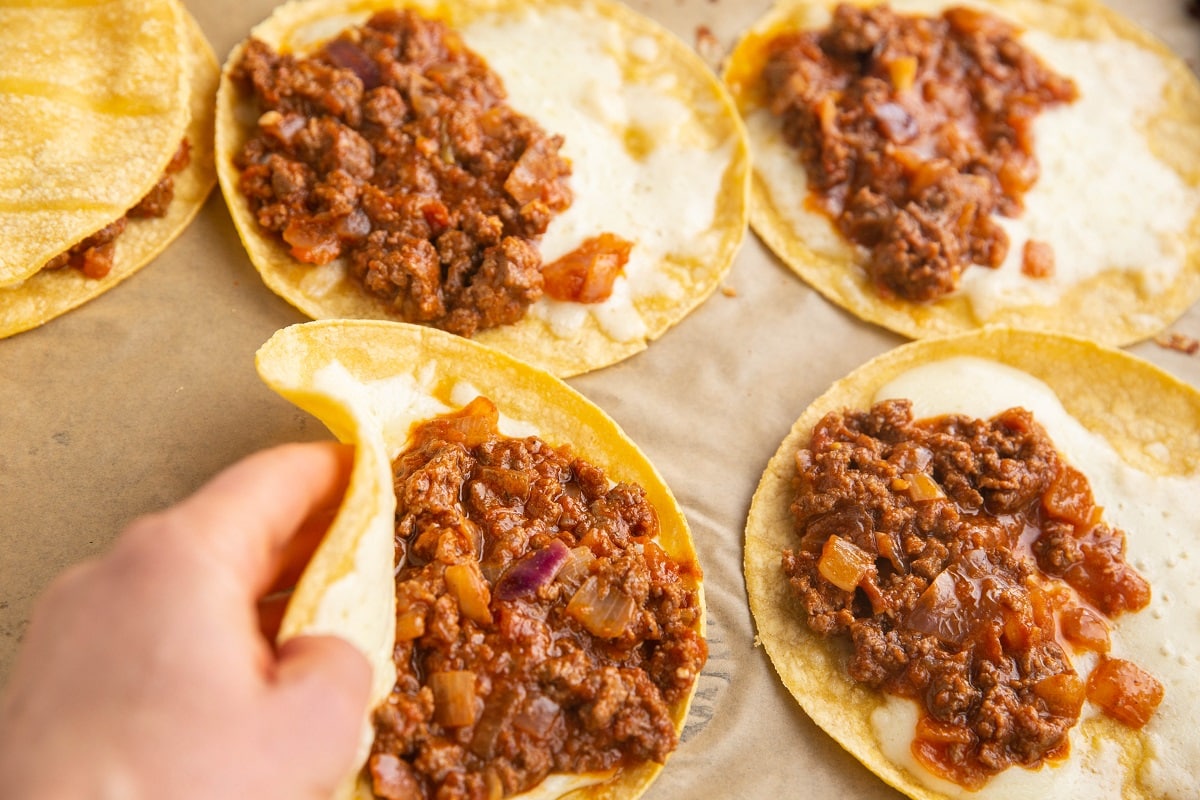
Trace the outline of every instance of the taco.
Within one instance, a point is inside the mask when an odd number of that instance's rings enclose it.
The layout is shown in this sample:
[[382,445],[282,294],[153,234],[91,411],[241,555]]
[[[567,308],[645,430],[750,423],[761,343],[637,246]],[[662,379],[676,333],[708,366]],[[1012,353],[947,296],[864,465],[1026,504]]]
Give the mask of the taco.
[[355,467],[341,510],[290,599],[280,636],[330,631],[356,642],[374,665],[373,713],[364,740],[362,770],[340,796],[379,797],[560,797],[631,798],[642,793],[676,745],[706,653],[701,573],[684,515],[656,470],[609,417],[558,379],[491,349],[434,328],[382,321],[317,321],[287,328],[273,336],[257,353],[259,374],[273,389],[322,420],[339,439],[356,444]]
[[655,23],[610,0],[473,0],[464,3],[382,0],[322,0],[284,3],[229,55],[218,96],[218,170],[221,186],[248,254],[269,287],[312,318],[370,318],[430,325],[495,346],[563,377],[588,371],[638,353],[710,295],[727,272],[745,233],[749,168],[744,130],[724,87],[691,50]]
[[212,149],[215,92],[218,78],[217,60],[195,20],[178,2],[122,1],[77,6],[21,4],[0,9],[0,60],[4,74],[0,122],[0,238],[5,245],[0,256],[0,338],[34,328],[100,295],[150,262],[190,223],[216,181]]
[[878,357],[838,382],[807,408],[770,461],[754,496],[746,528],[744,572],[759,639],[787,688],[814,721],[882,780],[913,798],[1050,796],[1148,798],[1195,796],[1200,789],[1193,766],[1200,747],[1187,729],[1198,709],[1189,674],[1199,654],[1195,576],[1186,563],[1200,536],[1190,498],[1200,487],[1200,392],[1130,354],[1062,335],[995,328],[913,343]]
[[723,73],[746,122],[754,159],[750,224],[782,261],[825,297],[860,318],[911,338],[960,333],[990,324],[1066,332],[1117,346],[1147,338],[1177,319],[1200,295],[1200,83],[1181,58],[1136,25],[1093,0],[995,0],[991,2],[782,0],[740,39]]

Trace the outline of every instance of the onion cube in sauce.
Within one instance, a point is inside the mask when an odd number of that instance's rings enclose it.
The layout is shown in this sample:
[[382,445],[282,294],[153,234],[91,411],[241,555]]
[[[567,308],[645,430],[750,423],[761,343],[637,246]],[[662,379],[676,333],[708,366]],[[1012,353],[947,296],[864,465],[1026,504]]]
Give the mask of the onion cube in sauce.
[[[792,509],[795,546],[783,552],[783,570],[808,626],[819,635],[844,637],[852,649],[846,666],[851,680],[920,704],[911,752],[932,773],[972,790],[1013,764],[1033,768],[1068,755],[1070,728],[1078,723],[1085,697],[1125,724],[1140,728],[1161,700],[1162,687],[1135,664],[1101,656],[1101,664],[1086,681],[1075,670],[1066,647],[1104,653],[1109,650],[1109,621],[1114,615],[1146,607],[1150,586],[1125,560],[1124,532],[1105,525],[1084,473],[1065,463],[1031,413],[1016,407],[985,421],[960,415],[914,420],[908,400],[886,400],[864,411],[830,413],[813,428],[808,445],[797,453]],[[1002,695],[1004,703],[984,701]]]
[[692,689],[708,652],[700,632],[699,574],[694,563],[677,561],[654,542],[660,533],[658,514],[638,485],[612,482],[600,468],[535,436],[512,438],[500,434],[498,407],[479,396],[461,409],[414,425],[406,448],[392,463],[396,502],[397,598],[396,687],[375,712],[372,770],[377,797],[392,798],[408,776],[419,788],[412,798],[512,796],[533,789],[550,773],[604,772],[667,757],[679,742],[673,715]]
[[1164,696],[1163,686],[1158,680],[1133,662],[1117,658],[1103,658],[1087,679],[1087,697],[1109,716],[1133,728],[1141,728],[1149,721]]

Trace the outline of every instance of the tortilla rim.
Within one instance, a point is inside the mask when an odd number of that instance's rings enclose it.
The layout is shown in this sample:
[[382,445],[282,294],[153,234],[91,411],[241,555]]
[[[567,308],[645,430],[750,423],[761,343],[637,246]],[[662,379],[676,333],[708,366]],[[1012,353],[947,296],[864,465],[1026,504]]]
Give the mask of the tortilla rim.
[[[885,783],[917,800],[942,800],[946,795],[930,789],[885,757],[870,726],[870,713],[883,702],[880,694],[852,682],[846,674],[840,649],[809,630],[780,573],[780,550],[791,543],[790,501],[795,452],[807,444],[813,426],[828,412],[868,407],[876,390],[893,378],[915,366],[953,356],[974,356],[994,360],[1031,374],[1053,389],[1069,413],[1091,431],[1104,437],[1130,466],[1158,475],[1200,473],[1200,449],[1186,434],[1200,428],[1200,391],[1145,360],[1081,337],[992,326],[977,331],[910,342],[868,361],[831,386],[802,413],[770,459],[752,499],[745,530],[743,571],[758,638],[785,687],[814,722]],[[1079,724],[1086,744],[1104,739],[1122,748],[1123,797],[1149,800],[1151,795],[1137,783],[1137,772],[1128,765],[1138,763],[1147,745],[1144,736],[1100,715]],[[1153,457],[1141,446],[1147,442],[1168,442],[1166,461]],[[1103,379],[1104,393],[1093,391]]]
[[[698,257],[676,252],[670,262],[688,279],[678,300],[657,295],[637,301],[637,310],[646,327],[646,335],[620,342],[605,335],[590,314],[576,333],[560,337],[542,320],[527,314],[520,322],[478,332],[474,340],[508,352],[562,378],[612,365],[642,351],[709,298],[729,273],[746,234],[750,202],[750,154],[744,126],[727,89],[698,55],[662,25],[612,0],[476,0],[458,4],[443,0],[291,0],[254,28],[250,35],[275,46],[291,44],[294,29],[318,20],[388,8],[410,7],[457,24],[491,13],[506,13],[516,9],[567,9],[600,16],[628,30],[630,36],[650,36],[688,93],[712,99],[715,111],[707,112],[703,125],[713,127],[716,138],[733,146],[715,201],[716,206],[710,234],[717,233],[718,247]],[[246,136],[236,117],[240,104],[228,74],[245,48],[245,40],[232,50],[223,68],[217,106],[217,166],[219,182],[240,237],[250,259],[269,288],[312,319],[362,318],[400,321],[386,312],[384,305],[351,283],[338,289],[353,297],[343,300],[310,296],[300,285],[314,267],[296,262],[273,238],[262,234],[237,188],[238,174],[232,162]]]
[[[359,380],[373,380],[416,372],[432,363],[437,363],[436,391],[446,396],[454,383],[465,381],[493,401],[503,415],[537,424],[539,437],[551,444],[569,446],[574,453],[604,470],[611,480],[639,483],[659,515],[660,545],[675,560],[695,566],[694,588],[699,609],[697,633],[706,636],[704,587],[697,554],[687,519],[663,477],[640,449],[604,411],[559,378],[503,352],[433,328],[380,320],[323,320],[294,325],[277,332],[259,349],[256,360],[260,377],[277,393],[321,420],[341,441],[358,443],[348,496],[371,499],[371,492],[387,492],[392,505],[377,497],[373,514],[381,515],[387,524],[388,593],[394,594],[391,566],[392,519],[394,515],[390,458],[383,458],[387,477],[382,477],[378,443],[360,446],[372,438],[359,417],[340,399],[314,388],[313,375],[335,357]],[[353,569],[347,554],[363,533],[354,531],[372,523],[356,509],[342,505],[323,544],[299,582],[281,628],[281,638],[312,632],[331,632],[329,627],[314,623],[329,587]],[[643,793],[665,765],[651,762],[618,771],[611,780],[563,795],[582,800],[632,800]],[[354,630],[333,630],[359,645],[373,665],[376,678],[371,708],[384,699],[391,688],[391,642],[364,645]],[[685,698],[672,706],[671,715],[677,734],[682,730],[699,682],[698,678]],[[360,780],[356,792],[337,797],[373,798],[367,784]],[[385,442],[392,451],[399,443]]]
[[[1108,345],[1121,346],[1148,339],[1178,319],[1200,296],[1200,209],[1180,236],[1184,244],[1183,264],[1171,284],[1158,292],[1145,291],[1134,274],[1111,269],[1072,288],[1054,305],[1011,305],[981,321],[974,315],[969,300],[959,294],[928,305],[880,298],[861,267],[861,259],[839,233],[840,253],[822,253],[808,247],[774,204],[767,181],[756,171],[751,178],[750,226],[782,263],[829,301],[862,320],[912,339],[951,335],[995,324],[1085,336]],[[1150,121],[1148,134],[1152,151],[1193,189],[1200,188],[1200,160],[1183,154],[1200,152],[1200,78],[1168,47],[1149,32],[1095,0],[989,0],[988,4],[973,1],[968,4],[1002,9],[1019,18],[1022,25],[1069,38],[1123,39],[1160,57],[1169,73],[1164,91],[1165,108]],[[756,85],[765,42],[774,34],[798,26],[810,7],[832,7],[838,0],[780,0],[742,36],[727,60],[722,75],[743,117],[762,105]],[[883,5],[887,0],[851,0],[857,6]]]
[[185,134],[191,147],[189,165],[175,176],[175,195],[164,217],[131,219],[126,229],[116,240],[112,267],[106,276],[96,279],[87,277],[78,269],[67,267],[55,270],[40,270],[16,286],[0,287],[0,339],[36,328],[96,298],[142,269],[166,249],[191,224],[216,183],[213,149],[215,110],[213,103],[219,75],[219,66],[214,52],[193,16],[185,9],[183,14],[187,45],[190,115]]

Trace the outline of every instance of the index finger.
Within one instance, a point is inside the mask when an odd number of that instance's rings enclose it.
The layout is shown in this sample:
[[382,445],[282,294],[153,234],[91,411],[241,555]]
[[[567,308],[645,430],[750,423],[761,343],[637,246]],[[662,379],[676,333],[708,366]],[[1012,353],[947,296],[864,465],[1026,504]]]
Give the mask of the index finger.
[[[160,515],[168,530],[184,532],[189,542],[226,569],[252,599],[257,599],[273,582],[295,547],[298,533],[313,529],[312,521],[323,516],[331,517],[346,489],[352,469],[354,448],[331,442],[282,445],[255,453],[221,472],[191,496]],[[307,549],[315,543],[304,543]]]

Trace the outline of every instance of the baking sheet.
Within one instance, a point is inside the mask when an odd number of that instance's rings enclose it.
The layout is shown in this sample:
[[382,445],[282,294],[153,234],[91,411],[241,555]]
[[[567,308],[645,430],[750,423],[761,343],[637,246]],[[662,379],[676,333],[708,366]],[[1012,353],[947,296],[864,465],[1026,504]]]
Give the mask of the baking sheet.
[[[253,352],[278,328],[307,319],[264,287],[241,247],[219,192],[215,190],[195,222],[164,255],[115,290],[40,328],[0,342],[0,682],[8,675],[34,599],[56,572],[103,549],[130,519],[183,498],[226,464],[263,447],[288,441],[328,438],[323,426],[265,388],[254,371]],[[756,645],[742,577],[742,530],[752,494],[766,462],[801,411],[833,381],[904,339],[861,322],[825,301],[778,262],[750,233],[726,282],[702,307],[638,357],[569,382],[608,411],[659,467],[687,512],[706,574],[711,653],[681,745],[647,798],[760,797],[899,797],[815,728],[782,687],[763,651]],[[708,57],[723,51],[769,6],[769,0],[628,0],[633,8],[659,20]],[[1200,63],[1200,24],[1185,14],[1185,0],[1111,0],[1110,5],[1150,29],[1193,64]],[[187,3],[221,59],[275,4],[270,0],[192,0]],[[1200,387],[1200,359],[1147,342],[1128,349]],[[1194,307],[1169,329],[1200,339],[1200,307]]]

